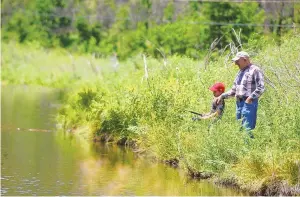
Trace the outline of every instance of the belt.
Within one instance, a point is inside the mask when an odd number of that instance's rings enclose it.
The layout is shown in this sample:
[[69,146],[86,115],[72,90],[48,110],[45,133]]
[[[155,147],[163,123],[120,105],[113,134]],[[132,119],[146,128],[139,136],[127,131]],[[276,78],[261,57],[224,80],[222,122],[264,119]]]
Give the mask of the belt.
[[249,96],[238,96],[236,97],[237,101],[241,101],[239,102],[244,101],[248,98],[248,97]]

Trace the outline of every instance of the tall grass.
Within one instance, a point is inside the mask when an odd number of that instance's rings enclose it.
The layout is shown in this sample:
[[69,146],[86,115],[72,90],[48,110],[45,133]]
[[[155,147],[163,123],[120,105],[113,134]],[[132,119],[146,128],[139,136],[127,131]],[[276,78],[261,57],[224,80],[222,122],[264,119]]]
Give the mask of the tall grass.
[[[275,43],[261,41],[259,47],[249,44],[242,47],[251,54],[253,63],[258,64],[262,69],[265,75],[266,91],[260,99],[258,113],[257,128],[253,131],[255,138],[251,139],[244,131],[240,131],[240,122],[235,120],[235,100],[226,100],[226,107],[222,120],[212,124],[212,120],[191,121],[192,115],[184,110],[189,109],[201,112],[209,112],[211,103],[212,95],[208,88],[217,81],[224,82],[229,89],[238,70],[229,60],[231,52],[226,50],[222,53],[214,53],[210,62],[206,63],[194,61],[186,57],[173,56],[163,60],[156,60],[149,57],[138,56],[119,65],[117,70],[109,69],[104,75],[84,80],[78,80],[75,87],[66,100],[64,106],[60,111],[58,119],[64,126],[65,130],[72,131],[89,139],[97,139],[105,136],[106,141],[123,139],[135,141],[139,151],[144,151],[158,159],[167,161],[171,160],[178,161],[178,165],[187,170],[202,173],[208,173],[218,177],[217,182],[235,184],[253,194],[270,195],[300,195],[300,106],[299,102],[300,88],[300,67],[299,63],[300,55],[300,36],[296,34],[283,38],[280,47]],[[85,64],[77,63],[80,68]]]
[[50,50],[40,47],[40,45],[35,43],[27,43],[26,45],[22,45],[13,41],[2,43],[2,71],[1,78],[3,84],[18,84],[37,85],[62,88],[66,87],[75,86],[79,83],[86,81],[91,81],[99,79],[104,79],[114,73],[118,68],[119,63],[117,58],[113,57],[105,59],[99,58],[94,55],[84,55],[70,54],[66,49],[60,49]]
[[[96,83],[84,85],[73,93],[59,117],[66,120],[66,127],[70,128],[74,125],[89,125],[91,139],[106,133],[117,139],[125,138],[135,140],[140,151],[145,151],[159,159],[166,160],[178,160],[180,166],[195,172],[210,173],[219,177],[217,182],[236,184],[254,194],[265,194],[270,195],[279,194],[292,195],[299,194],[300,170],[300,130],[299,77],[300,39],[299,34],[284,38],[283,43],[279,46],[274,43],[260,43],[265,45],[261,50],[252,45],[246,46],[253,57],[253,62],[259,65],[265,73],[266,81],[266,91],[260,99],[258,114],[257,128],[253,131],[255,138],[251,140],[246,133],[240,130],[240,122],[235,120],[235,100],[226,100],[226,109],[222,120],[210,126],[211,120],[195,122],[191,121],[191,115],[183,110],[191,109],[201,112],[209,111],[212,94],[208,89],[210,85],[217,81],[223,81],[229,89],[238,70],[228,60],[227,52],[207,65],[200,62],[193,61],[188,58],[175,56],[168,58],[166,66],[162,61],[151,61],[147,58],[148,79],[144,77],[145,72],[142,68],[142,58],[135,59],[140,65],[133,74],[123,77],[119,76],[111,79],[112,83],[100,81]],[[80,100],[89,98],[90,106],[83,106]],[[128,64],[128,69],[135,66]],[[78,118],[72,119],[73,115]]]

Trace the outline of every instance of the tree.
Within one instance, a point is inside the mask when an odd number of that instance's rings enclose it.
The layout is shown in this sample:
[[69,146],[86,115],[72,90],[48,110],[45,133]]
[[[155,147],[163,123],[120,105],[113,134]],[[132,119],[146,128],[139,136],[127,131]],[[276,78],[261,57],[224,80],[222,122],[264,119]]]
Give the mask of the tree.
[[209,42],[211,43],[217,38],[222,38],[218,44],[217,47],[221,48],[228,44],[232,40],[236,40],[235,36],[232,32],[232,28],[238,26],[242,31],[241,37],[246,43],[251,34],[258,31],[263,28],[253,25],[246,25],[249,24],[261,24],[264,19],[263,14],[263,10],[260,9],[258,3],[217,3],[215,2],[213,3],[206,4],[204,11],[204,14],[207,18],[209,26],[209,30],[206,33],[210,35]]

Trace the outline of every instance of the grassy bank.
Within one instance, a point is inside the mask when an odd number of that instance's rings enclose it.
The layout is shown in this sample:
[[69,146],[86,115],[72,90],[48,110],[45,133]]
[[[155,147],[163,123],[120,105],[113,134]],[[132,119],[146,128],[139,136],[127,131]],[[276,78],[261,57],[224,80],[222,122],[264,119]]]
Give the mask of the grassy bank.
[[[172,56],[165,60],[156,60],[149,57],[139,56],[126,62],[119,64],[117,70],[112,66],[108,66],[104,74],[59,83],[66,87],[71,84],[75,86],[66,99],[64,107],[60,111],[58,119],[66,131],[70,131],[88,140],[96,139],[134,141],[136,146],[136,151],[145,152],[159,160],[172,161],[192,174],[213,177],[217,183],[233,185],[257,195],[300,195],[300,190],[300,93],[300,67],[299,63],[300,35],[296,34],[283,38],[282,43],[279,47],[273,42],[260,42],[242,46],[253,56],[252,61],[260,66],[266,75],[266,91],[260,99],[257,126],[254,132],[255,139],[250,139],[246,133],[240,130],[240,123],[235,120],[235,100],[226,100],[226,109],[222,119],[208,129],[211,121],[207,120],[196,122],[191,121],[192,115],[184,110],[189,109],[201,112],[209,112],[211,103],[212,94],[208,89],[215,81],[223,81],[228,89],[231,86],[238,69],[229,61],[231,57],[228,50],[220,54],[214,53],[209,61],[199,62],[186,57]],[[16,77],[6,74],[4,80],[18,83],[20,73],[16,72]],[[83,66],[86,62],[75,61],[82,71],[89,69]],[[49,57],[49,60],[60,62],[58,58]],[[62,81],[72,78],[61,76]],[[13,59],[4,61],[17,61]],[[101,61],[95,58],[95,62]],[[4,76],[2,71],[2,80]]]
[[[294,36],[285,38],[281,46],[277,46],[273,43],[259,43],[266,46],[260,51],[253,45],[246,46],[253,56],[253,62],[259,64],[266,76],[266,91],[260,100],[257,127],[254,131],[255,139],[249,139],[245,132],[239,131],[240,123],[235,120],[235,100],[227,100],[225,113],[223,119],[208,129],[210,121],[191,122],[191,114],[185,112],[184,109],[191,109],[202,112],[209,111],[212,94],[207,88],[216,81],[223,81],[227,87],[231,85],[237,71],[236,65],[232,67],[225,53],[208,64],[193,61],[188,58],[174,56],[168,59],[166,64],[162,61],[153,61],[146,57],[147,68],[136,69],[132,74],[127,75],[127,71],[118,77],[112,78],[109,83],[100,80],[92,84],[84,84],[69,96],[65,106],[60,113],[59,120],[64,123],[65,128],[72,128],[81,135],[90,138],[99,138],[105,134],[106,139],[130,139],[135,141],[139,151],[144,151],[161,160],[168,161],[176,161],[179,166],[186,169],[194,174],[202,175],[209,174],[216,178],[216,182],[223,184],[235,185],[256,195],[299,195],[300,159],[300,107],[299,103],[300,83],[300,65],[298,64],[300,47],[300,36]],[[134,65],[127,64],[127,69],[131,69]],[[139,61],[145,63],[141,57]]]
[[58,48],[54,50],[53,49],[49,50],[42,47],[37,43],[29,43],[22,45],[13,41],[2,43],[2,72],[1,76],[2,84],[16,84],[37,85],[50,87],[63,88],[75,86],[79,83],[86,81],[94,81],[98,79],[105,79],[110,77],[110,74],[115,72],[118,68],[119,61],[114,57],[104,59],[102,58],[98,58],[91,54],[81,55],[69,53],[67,50]]

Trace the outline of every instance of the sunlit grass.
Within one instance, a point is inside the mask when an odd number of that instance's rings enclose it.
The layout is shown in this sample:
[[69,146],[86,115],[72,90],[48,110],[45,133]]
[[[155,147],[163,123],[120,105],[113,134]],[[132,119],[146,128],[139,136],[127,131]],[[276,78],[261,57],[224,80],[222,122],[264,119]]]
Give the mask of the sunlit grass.
[[[249,44],[253,62],[259,64],[265,74],[266,91],[260,99],[258,113],[257,128],[253,131],[255,138],[251,140],[245,131],[240,131],[240,122],[235,120],[235,100],[226,100],[226,107],[222,120],[209,127],[212,121],[206,120],[195,122],[191,121],[192,115],[183,110],[190,109],[201,112],[209,112],[211,103],[212,95],[208,88],[217,81],[224,82],[228,90],[238,70],[222,55],[205,66],[202,62],[194,61],[186,57],[173,56],[168,58],[165,66],[162,60],[156,60],[150,57],[146,58],[147,68],[144,68],[144,60],[141,55],[120,64],[116,71],[108,62],[106,71],[101,75],[94,75],[92,69],[89,70],[91,76],[87,81],[82,77],[76,79],[62,75],[58,77],[56,82],[41,82],[41,84],[55,85],[57,82],[62,87],[67,87],[72,83],[73,87],[58,117],[64,128],[80,132],[89,139],[103,135],[109,136],[117,140],[121,139],[134,140],[140,150],[146,150],[148,154],[162,160],[168,160],[177,159],[182,168],[191,169],[197,172],[208,172],[226,180],[231,180],[242,188],[257,194],[283,194],[292,195],[299,194],[300,170],[299,162],[300,142],[300,106],[299,101],[300,85],[300,67],[299,63],[300,39],[299,34],[284,38],[280,46],[267,42],[262,51],[254,51]],[[27,74],[14,73],[6,69],[2,75],[2,79],[12,82],[19,83],[18,74],[25,82],[26,76],[33,84],[35,77],[34,66],[30,68]],[[54,64],[58,69],[62,62],[71,66],[65,55],[58,55],[62,59],[56,58]],[[85,70],[89,69],[84,62],[78,61],[87,57],[77,57],[76,70]],[[43,58],[33,64],[39,66],[44,58],[54,59],[53,56],[48,57],[45,52]],[[20,65],[12,60],[5,60],[7,66]],[[27,56],[20,56],[21,61]],[[81,76],[79,71],[75,76]]]
[[[255,139],[250,139],[246,133],[240,130],[240,123],[235,120],[235,100],[226,100],[226,109],[222,120],[210,127],[210,120],[195,122],[191,121],[191,115],[186,113],[183,109],[192,109],[196,111],[205,112],[209,111],[212,95],[208,88],[216,81],[223,81],[229,89],[237,71],[236,67],[220,58],[216,61],[211,62],[205,70],[204,64],[182,57],[169,57],[167,67],[159,62],[147,62],[149,78],[138,82],[134,77],[142,79],[144,73],[140,71],[135,72],[130,79],[121,78],[112,80],[114,84],[105,85],[101,83],[84,87],[91,90],[96,87],[95,93],[102,97],[92,99],[90,110],[86,111],[72,108],[64,115],[68,119],[72,113],[79,115],[80,121],[70,121],[68,127],[74,124],[89,124],[96,135],[103,133],[111,133],[118,139],[123,137],[134,139],[141,150],[145,150],[154,157],[164,160],[178,159],[181,167],[196,171],[222,175],[224,180],[231,179],[242,188],[257,194],[275,193],[296,194],[298,190],[284,189],[284,183],[293,187],[299,186],[299,161],[300,143],[299,136],[300,108],[298,100],[300,90],[297,75],[299,52],[299,36],[288,38],[279,48],[272,44],[266,46],[264,50],[256,53],[253,58],[254,63],[258,62],[266,77],[266,91],[260,100],[257,127],[254,131]],[[82,96],[83,90],[77,90],[75,94]],[[74,102],[75,107],[81,102]],[[87,120],[88,116],[88,121],[83,123],[82,120]],[[268,50],[272,48],[273,54]],[[73,102],[75,97],[70,97]]]

